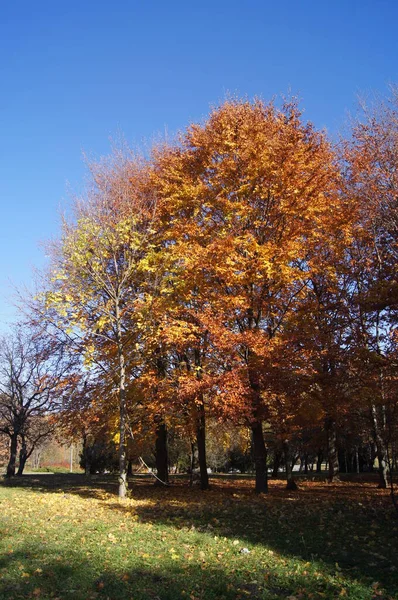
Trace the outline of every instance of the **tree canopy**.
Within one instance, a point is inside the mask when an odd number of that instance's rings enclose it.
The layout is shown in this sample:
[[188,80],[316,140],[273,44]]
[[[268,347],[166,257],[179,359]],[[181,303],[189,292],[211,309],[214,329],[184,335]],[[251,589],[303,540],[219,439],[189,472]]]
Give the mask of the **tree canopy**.
[[51,265],[46,287],[35,302],[36,315],[51,325],[52,336],[76,359],[74,392],[58,411],[59,422],[75,421],[84,435],[103,436],[119,450],[119,496],[127,492],[126,465],[144,449],[148,438],[156,448],[159,482],[167,483],[167,432],[197,445],[202,487],[207,488],[206,423],[210,420],[212,433],[219,422],[249,429],[257,492],[267,491],[268,453],[272,450],[274,465],[283,459],[289,486],[293,486],[291,467],[299,455],[301,464],[327,456],[330,479],[338,475],[340,452],[356,469],[377,455],[382,486],[387,486],[387,468],[397,457],[396,342],[397,307],[396,254],[396,175],[398,164],[397,98],[364,114],[364,119],[354,125],[351,137],[336,148],[323,133],[304,120],[296,101],[269,103],[232,99],[215,108],[203,123],[190,125],[174,142],[155,145],[149,158],[120,152],[91,168],[91,185],[86,196],[76,203],[74,218],[64,223],[62,236],[51,248]]

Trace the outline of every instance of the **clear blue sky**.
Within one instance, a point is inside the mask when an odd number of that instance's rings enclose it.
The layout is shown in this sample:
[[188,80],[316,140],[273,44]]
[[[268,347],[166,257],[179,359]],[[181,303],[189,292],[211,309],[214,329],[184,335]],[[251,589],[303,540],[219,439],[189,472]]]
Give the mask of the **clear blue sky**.
[[394,0],[239,0],[132,0],[128,1],[80,0],[2,0],[0,9],[0,191],[1,213],[0,258],[0,328],[14,313],[5,302],[12,294],[9,279],[19,285],[30,282],[32,264],[41,267],[45,260],[38,242],[57,235],[59,209],[68,203],[68,187],[79,191],[84,177],[83,150],[97,157],[110,151],[109,139],[123,132],[127,141],[134,145],[168,131],[172,133],[207,114],[210,105],[222,100],[228,92],[269,99],[274,95],[291,91],[301,97],[306,117],[335,134],[342,126],[349,110],[354,110],[357,94],[372,91],[387,93],[387,84],[398,81],[398,44],[397,39],[398,3]]

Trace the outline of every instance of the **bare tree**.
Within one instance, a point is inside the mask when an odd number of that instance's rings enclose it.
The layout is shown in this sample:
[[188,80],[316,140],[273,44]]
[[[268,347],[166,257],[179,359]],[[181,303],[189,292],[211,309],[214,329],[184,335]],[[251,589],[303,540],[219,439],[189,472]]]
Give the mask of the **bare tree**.
[[32,453],[37,444],[50,435],[54,428],[51,416],[71,382],[68,377],[71,367],[71,360],[60,345],[55,344],[52,338],[48,337],[43,329],[25,324],[17,326],[14,331],[0,340],[0,432],[8,436],[10,440],[9,459],[6,473],[8,477],[15,476],[18,446],[20,441],[20,450],[18,475],[22,474],[26,461]]

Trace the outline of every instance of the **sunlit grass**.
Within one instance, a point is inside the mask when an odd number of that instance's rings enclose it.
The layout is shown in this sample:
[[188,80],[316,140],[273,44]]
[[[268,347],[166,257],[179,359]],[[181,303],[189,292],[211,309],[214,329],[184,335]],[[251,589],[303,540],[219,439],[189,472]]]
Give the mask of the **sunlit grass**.
[[168,489],[156,488],[146,480],[135,483],[130,500],[119,502],[113,492],[114,481],[110,478],[89,483],[83,476],[40,475],[3,485],[0,489],[0,597],[10,599],[24,598],[95,599],[214,599],[350,598],[355,599],[394,598],[398,591],[398,523],[386,492],[377,491],[372,485],[305,483],[297,493],[285,493],[281,483],[271,483],[269,496],[258,497],[251,493],[249,481],[216,482],[208,493],[189,488],[182,481]]

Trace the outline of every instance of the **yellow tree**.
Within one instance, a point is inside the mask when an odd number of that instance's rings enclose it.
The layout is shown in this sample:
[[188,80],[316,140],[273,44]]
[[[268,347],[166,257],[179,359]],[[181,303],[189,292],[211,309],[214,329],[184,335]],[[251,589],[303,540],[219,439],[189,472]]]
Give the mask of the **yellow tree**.
[[52,320],[84,355],[85,368],[99,369],[110,390],[116,391],[118,396],[119,446],[119,497],[125,497],[127,488],[126,469],[126,431],[128,415],[128,389],[138,372],[139,356],[138,349],[143,326],[136,307],[142,292],[141,282],[146,279],[146,260],[151,248],[151,226],[155,207],[153,199],[146,191],[146,167],[143,161],[117,154],[109,161],[92,167],[92,185],[85,199],[75,204],[75,219],[71,222],[64,221],[62,239],[52,246],[52,263],[50,271],[51,289],[45,295],[47,314],[52,314]]

